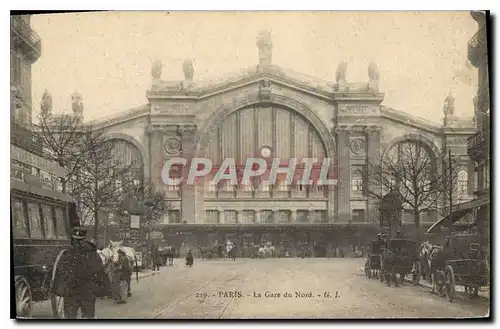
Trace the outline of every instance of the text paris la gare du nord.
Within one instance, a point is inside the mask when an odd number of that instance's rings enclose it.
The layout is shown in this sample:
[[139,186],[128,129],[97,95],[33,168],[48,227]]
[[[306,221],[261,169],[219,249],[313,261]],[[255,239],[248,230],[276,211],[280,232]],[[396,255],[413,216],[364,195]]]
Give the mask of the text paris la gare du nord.
[[211,160],[206,158],[193,158],[189,161],[185,158],[173,158],[166,161],[161,172],[163,182],[168,185],[178,185],[182,184],[193,185],[201,178],[211,180],[211,184],[218,184],[223,181],[228,182],[232,185],[250,185],[254,179],[258,179],[268,181],[270,185],[275,184],[277,179],[284,182],[288,185],[313,185],[326,186],[336,184],[335,171],[330,165],[334,162],[327,158],[320,159],[316,158],[291,158],[287,161],[282,161],[278,158],[273,159],[272,162],[261,158],[247,158],[244,165],[237,165],[234,158],[226,158],[220,166],[213,166]]

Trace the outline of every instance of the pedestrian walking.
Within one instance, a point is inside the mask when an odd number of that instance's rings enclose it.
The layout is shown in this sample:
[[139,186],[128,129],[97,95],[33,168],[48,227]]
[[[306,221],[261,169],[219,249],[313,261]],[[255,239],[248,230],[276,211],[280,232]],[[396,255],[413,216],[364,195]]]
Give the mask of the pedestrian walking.
[[192,252],[192,251],[193,250],[189,249],[187,254],[186,257],[186,266],[191,267],[192,267],[192,266],[194,262],[194,258]]
[[103,264],[101,259],[98,254],[95,242],[91,241],[87,239],[87,229],[82,227],[75,227],[72,232],[70,249],[64,251],[59,261],[60,269],[56,274],[54,285],[54,294],[59,296],[64,297],[64,317],[75,320],[79,309],[83,318],[90,319],[95,318],[95,305],[96,297],[101,297],[101,293],[105,291],[107,282]]
[[158,246],[153,245],[152,248],[153,248],[152,252],[153,264],[153,271],[160,271],[161,261],[160,253],[159,250]]
[[113,289],[113,297],[115,304],[122,304],[126,303],[127,294],[128,286],[128,280],[132,274],[132,270],[128,258],[124,252],[119,249],[118,252],[118,261],[113,264],[114,268],[113,269],[112,281]]

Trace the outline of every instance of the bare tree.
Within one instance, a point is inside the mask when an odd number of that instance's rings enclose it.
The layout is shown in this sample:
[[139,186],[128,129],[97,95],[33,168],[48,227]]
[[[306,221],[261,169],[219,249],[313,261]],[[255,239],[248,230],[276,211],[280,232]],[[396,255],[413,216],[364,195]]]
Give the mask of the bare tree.
[[418,237],[420,238],[420,227],[421,217],[424,213],[437,210],[442,206],[442,198],[450,176],[450,172],[441,170],[440,166],[441,154],[435,155],[420,140],[400,142],[389,149],[383,149],[375,161],[368,162],[366,170],[361,173],[365,182],[365,188],[366,194],[380,200],[390,192],[401,201],[404,211],[410,212],[413,216]]
[[50,160],[55,162],[67,171],[67,176],[61,178],[62,191],[66,193],[72,193],[68,187],[68,183],[77,175],[82,162],[85,158],[86,154],[86,150],[81,146],[80,139],[83,134],[89,133],[90,128],[83,125],[78,117],[71,115],[64,115],[54,116],[49,112],[45,111],[41,111],[39,115],[39,123],[35,127],[34,132],[43,143],[44,155]]
[[117,205],[123,197],[123,191],[127,190],[133,184],[133,180],[130,174],[131,169],[131,165],[125,165],[118,160],[114,153],[114,146],[113,142],[104,138],[101,133],[89,129],[82,134],[80,140],[80,147],[85,154],[85,159],[81,163],[77,174],[72,182],[73,194],[85,212],[90,213],[88,225],[93,223],[95,227],[94,233],[96,241],[100,224],[98,215],[100,211],[115,211]]
[[453,221],[458,219],[453,218],[453,214],[457,205],[463,201],[463,196],[467,194],[467,180],[463,181],[460,180],[460,172],[466,172],[465,169],[460,166],[459,158],[451,155],[451,151],[446,149],[441,153],[442,174],[436,188],[440,197],[438,201],[438,213],[443,217],[448,217],[447,224],[451,227]]
[[138,207],[142,215],[142,219],[141,224],[145,227],[151,227],[161,220],[170,207],[169,203],[167,202],[165,193],[163,189],[158,189],[152,182],[144,185],[140,185],[136,184],[132,185],[126,194],[126,196],[135,200]]

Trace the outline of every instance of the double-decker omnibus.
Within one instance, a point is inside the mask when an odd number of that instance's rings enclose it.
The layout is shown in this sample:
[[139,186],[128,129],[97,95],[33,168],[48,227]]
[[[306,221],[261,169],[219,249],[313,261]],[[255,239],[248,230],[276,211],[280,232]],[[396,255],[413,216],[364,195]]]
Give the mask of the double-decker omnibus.
[[44,158],[12,145],[11,146],[11,195],[10,199],[11,215],[11,236],[13,251],[14,275],[14,288],[16,304],[16,316],[20,318],[26,318],[31,316],[33,303],[50,299],[55,316],[60,317],[62,299],[51,293],[52,284],[57,268],[58,260],[61,254],[70,244],[70,234],[72,227],[78,226],[79,222],[74,201],[71,197],[61,191],[60,178],[66,174],[63,168]]

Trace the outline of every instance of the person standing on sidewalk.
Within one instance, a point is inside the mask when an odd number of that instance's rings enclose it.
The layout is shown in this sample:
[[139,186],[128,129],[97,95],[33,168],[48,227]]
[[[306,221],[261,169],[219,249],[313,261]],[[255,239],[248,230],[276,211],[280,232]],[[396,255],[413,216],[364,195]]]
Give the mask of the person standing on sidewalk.
[[116,252],[118,252],[118,261],[113,264],[113,273],[112,277],[113,293],[113,297],[116,304],[122,304],[126,303],[128,285],[127,283],[130,278],[132,274],[132,270],[128,258],[124,252],[120,249]]
[[153,271],[160,271],[161,262],[160,251],[159,253],[159,248],[157,245],[153,245],[152,248],[153,269]]
[[105,290],[106,280],[106,275],[104,270],[104,266],[97,252],[95,242],[87,240],[87,229],[80,227],[74,227],[71,238],[71,247],[62,254],[59,263],[60,270],[56,273],[54,285],[54,294],[59,296],[64,297],[64,314],[66,318],[72,319],[76,319],[79,308],[82,314],[82,318],[91,319],[95,317],[95,305],[96,297],[100,297],[100,293]]

